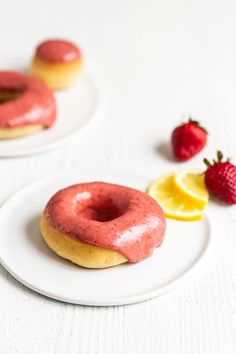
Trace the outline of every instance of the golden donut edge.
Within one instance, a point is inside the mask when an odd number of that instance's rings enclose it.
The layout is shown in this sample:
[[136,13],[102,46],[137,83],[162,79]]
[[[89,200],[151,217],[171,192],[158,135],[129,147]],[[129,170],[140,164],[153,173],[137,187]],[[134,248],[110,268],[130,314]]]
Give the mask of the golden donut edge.
[[73,239],[67,234],[61,232],[51,225],[43,213],[41,217],[40,224],[41,233],[45,241],[50,249],[54,251],[57,255],[70,261],[82,267],[95,269],[112,267],[124,263],[128,261],[126,257],[117,251],[97,246],[91,245],[82,241]]
[[31,63],[30,71],[30,75],[31,75],[41,80],[51,88],[51,89],[56,90],[65,88],[71,86],[78,78],[82,70],[82,63],[83,63],[82,59],[79,59],[74,62],[68,63],[49,63],[42,60],[36,57],[34,57]]
[[41,130],[44,129],[44,126],[40,124],[29,124],[31,125],[27,125],[11,128],[0,128],[0,139],[4,140],[5,139],[12,139],[32,134]]

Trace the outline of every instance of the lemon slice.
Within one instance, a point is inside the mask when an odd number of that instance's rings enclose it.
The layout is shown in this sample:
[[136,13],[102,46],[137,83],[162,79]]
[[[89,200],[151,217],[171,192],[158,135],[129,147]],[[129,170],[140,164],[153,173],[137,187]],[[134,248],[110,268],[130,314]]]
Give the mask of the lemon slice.
[[148,188],[147,193],[152,197],[159,203],[162,208],[165,215],[167,217],[174,219],[188,221],[199,220],[203,217],[200,209],[194,204],[188,201],[182,194],[177,192],[176,190],[174,181],[175,175],[174,173],[169,173],[160,177],[156,180],[152,182]]
[[176,187],[176,190],[185,197],[188,201],[193,203],[194,204],[201,210],[206,206],[209,197],[207,189],[205,185],[204,179],[204,175],[202,173],[198,173],[189,171],[180,171],[175,174],[174,181],[174,183]]

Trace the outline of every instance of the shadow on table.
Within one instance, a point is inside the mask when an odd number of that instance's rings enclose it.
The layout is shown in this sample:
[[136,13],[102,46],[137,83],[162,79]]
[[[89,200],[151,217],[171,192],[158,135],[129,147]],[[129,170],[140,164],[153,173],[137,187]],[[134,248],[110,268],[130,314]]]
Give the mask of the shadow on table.
[[175,161],[171,148],[170,143],[166,142],[160,142],[162,143],[158,143],[155,147],[155,152],[159,154],[162,157],[167,160],[171,162],[175,162]]

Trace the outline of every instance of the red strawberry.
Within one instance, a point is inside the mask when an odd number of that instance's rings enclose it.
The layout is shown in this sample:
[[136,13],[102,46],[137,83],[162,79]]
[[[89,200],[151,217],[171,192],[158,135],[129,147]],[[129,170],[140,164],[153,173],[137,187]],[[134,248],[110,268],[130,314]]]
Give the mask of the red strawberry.
[[219,151],[217,151],[217,160],[213,160],[213,165],[206,159],[204,159],[204,163],[207,165],[207,169],[205,172],[205,183],[208,190],[215,196],[227,204],[236,204],[236,166],[230,163],[229,159],[223,162],[223,154]]
[[175,156],[179,161],[183,161],[187,160],[191,158],[201,151],[206,144],[207,140],[207,132],[204,128],[200,126],[198,122],[193,120],[190,118],[188,122],[176,127],[172,133],[171,139],[173,152]]

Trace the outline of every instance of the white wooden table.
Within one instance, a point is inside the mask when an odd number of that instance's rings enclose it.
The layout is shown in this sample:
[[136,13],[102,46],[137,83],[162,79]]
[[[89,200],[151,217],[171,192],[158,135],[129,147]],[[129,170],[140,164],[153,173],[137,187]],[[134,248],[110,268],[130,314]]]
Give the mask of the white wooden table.
[[[152,177],[179,166],[171,160],[167,144],[171,130],[180,121],[183,114],[191,113],[203,122],[210,133],[209,143],[204,152],[186,166],[202,167],[202,156],[212,157],[216,149],[221,148],[227,155],[236,157],[236,47],[235,43],[236,21],[236,6],[234,1],[136,0],[115,0],[21,1],[8,0],[1,4],[0,27],[1,56],[9,58],[9,68],[20,69],[27,66],[34,46],[42,39],[50,37],[62,37],[73,39],[81,44],[86,60],[86,70],[98,84],[103,102],[101,114],[83,130],[76,140],[60,149],[44,154],[25,158],[0,160],[1,202],[17,189],[44,175],[72,167],[81,169],[90,166],[122,170]],[[70,305],[48,299],[31,291],[14,280],[4,269],[0,267],[0,352],[4,354],[12,353],[31,354],[76,354],[121,354],[125,353],[170,354],[225,354],[236,353],[236,208],[213,206],[213,240],[210,253],[202,266],[180,287],[164,296],[145,302],[133,305],[107,308],[96,308]]]

